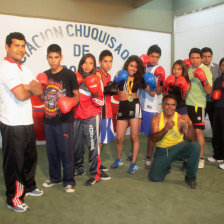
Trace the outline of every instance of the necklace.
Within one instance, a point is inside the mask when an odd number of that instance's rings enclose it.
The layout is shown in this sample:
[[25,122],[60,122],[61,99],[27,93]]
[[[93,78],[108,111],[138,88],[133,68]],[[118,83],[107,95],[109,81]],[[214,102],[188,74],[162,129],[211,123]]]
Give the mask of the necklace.
[[133,78],[131,81],[127,81],[127,86],[129,95],[128,100],[130,102],[134,101],[133,100],[132,94],[133,82]]

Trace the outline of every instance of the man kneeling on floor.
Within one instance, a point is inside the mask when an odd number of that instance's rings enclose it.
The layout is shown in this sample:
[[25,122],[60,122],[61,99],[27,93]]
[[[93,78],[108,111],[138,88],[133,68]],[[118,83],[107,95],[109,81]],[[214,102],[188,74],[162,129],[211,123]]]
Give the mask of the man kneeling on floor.
[[[154,156],[154,160],[151,168],[149,172],[149,179],[154,182],[158,182],[163,181],[169,170],[170,165],[173,161],[178,160],[184,158],[188,158],[188,165],[186,174],[185,181],[192,189],[196,189],[196,172],[197,172],[200,154],[200,145],[196,142],[194,142],[196,137],[194,129],[192,125],[189,121],[184,120],[182,116],[175,111],[177,102],[174,95],[167,95],[163,97],[162,106],[163,112],[154,116],[151,122],[151,137],[152,141],[156,143],[156,148]],[[187,140],[183,139],[184,134]]]

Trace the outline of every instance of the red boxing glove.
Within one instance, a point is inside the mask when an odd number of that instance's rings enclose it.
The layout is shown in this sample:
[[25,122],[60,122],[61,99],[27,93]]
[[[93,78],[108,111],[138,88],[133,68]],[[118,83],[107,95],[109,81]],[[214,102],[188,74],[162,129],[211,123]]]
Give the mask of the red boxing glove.
[[191,63],[190,59],[185,59],[184,62],[187,68],[190,68],[191,64]]
[[83,76],[78,72],[74,73],[76,74],[78,85],[80,85],[83,81]]
[[140,57],[140,58],[142,61],[144,67],[146,67],[146,64],[149,64],[151,61],[150,57],[146,54],[142,54]]
[[65,114],[71,111],[72,108],[76,106],[78,102],[77,101],[75,97],[71,97],[63,96],[58,99],[58,104],[59,108],[63,114]]
[[169,90],[169,87],[174,86],[175,86],[175,76],[174,75],[170,75],[165,79],[164,84],[164,89],[166,94]]
[[215,100],[220,100],[222,95],[222,94],[221,90],[214,90],[212,94],[212,99]]
[[39,73],[36,78],[39,82],[40,83],[44,86],[46,86],[48,83],[48,78],[46,74],[47,73]]
[[203,87],[207,87],[209,85],[206,75],[204,71],[201,67],[198,67],[194,72],[194,74],[193,72],[194,77],[198,78],[202,83]]
[[224,82],[223,80],[222,85],[221,87],[224,88]]
[[177,79],[176,84],[176,86],[180,88],[181,90],[181,94],[183,97],[187,96],[188,92],[188,84],[186,80],[183,76],[179,76]]
[[154,74],[156,77],[160,77],[158,79],[158,85],[159,87],[163,86],[163,83],[165,79],[165,71],[163,67],[162,66],[158,66],[155,71]]
[[96,75],[90,75],[92,76],[87,76],[89,77],[85,78],[85,83],[91,94],[97,94],[99,92],[100,88],[100,78]]

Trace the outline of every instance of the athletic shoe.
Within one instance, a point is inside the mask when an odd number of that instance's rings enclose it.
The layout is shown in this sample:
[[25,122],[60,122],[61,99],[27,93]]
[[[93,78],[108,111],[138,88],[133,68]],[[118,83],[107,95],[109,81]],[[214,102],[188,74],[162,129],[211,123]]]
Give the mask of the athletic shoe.
[[105,172],[109,170],[110,169],[106,167],[101,164],[99,169],[101,170],[99,171],[104,171]]
[[151,164],[151,158],[146,158],[145,161],[145,168],[148,169],[150,168]]
[[208,157],[208,161],[213,162],[219,162],[217,163],[221,162],[220,163],[224,161],[222,160],[217,160],[213,157]]
[[200,159],[199,161],[198,168],[200,169],[204,168],[205,164],[204,166],[205,162],[204,159]]
[[222,164],[221,165],[220,163],[219,168],[224,169],[224,163]]
[[78,175],[83,176],[85,174],[84,170],[79,171],[81,170],[75,170],[74,175],[75,176],[80,176]]
[[33,191],[29,192],[26,193],[25,196],[37,196],[35,197],[39,196],[42,196],[43,194],[43,190],[35,189]]
[[14,206],[10,206],[12,205],[7,204],[7,207],[12,210],[19,213],[22,213],[27,211],[28,207],[24,202],[22,205]]
[[66,185],[65,190],[66,193],[71,193],[75,192],[75,190],[74,186],[70,185]]
[[111,166],[112,168],[116,168],[123,165],[123,161],[122,160],[117,158],[113,164]]
[[130,166],[128,170],[128,173],[132,173],[132,174],[136,172],[138,169],[137,165],[135,164],[137,163],[130,163]]
[[127,161],[132,161],[133,157],[133,155],[132,150],[131,150],[127,158]]
[[185,178],[185,182],[190,188],[195,189],[196,189],[196,184],[197,186],[196,181],[197,180],[187,177],[186,175]]
[[112,178],[108,175],[102,170],[100,170],[100,179],[103,180],[108,180]]
[[29,206],[27,204],[23,203],[22,206],[28,209],[29,209]]
[[85,186],[91,186],[95,184],[97,182],[95,178],[92,177],[86,181]]
[[51,181],[52,180],[46,180],[42,185],[43,187],[48,188],[52,187],[56,185],[61,184],[61,182],[56,183]]

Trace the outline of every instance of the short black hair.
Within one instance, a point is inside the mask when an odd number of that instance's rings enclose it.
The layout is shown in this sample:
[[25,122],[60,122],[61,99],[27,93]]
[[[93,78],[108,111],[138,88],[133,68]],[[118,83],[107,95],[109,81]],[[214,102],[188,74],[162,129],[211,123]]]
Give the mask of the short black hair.
[[149,55],[153,53],[158,53],[161,57],[161,48],[157,45],[153,45],[149,47],[147,53],[147,55]]
[[171,98],[175,100],[177,102],[176,96],[173,94],[168,94],[164,96],[163,96],[162,100],[163,104],[164,102],[167,98]]
[[222,57],[219,63],[219,67],[220,67],[224,60],[224,56],[223,59]]
[[112,57],[113,60],[113,56],[112,53],[108,50],[104,50],[100,53],[99,57],[99,61],[102,61],[104,57],[108,56]]
[[203,53],[210,52],[212,56],[213,54],[213,53],[212,49],[208,47],[205,47],[201,49],[201,56]]
[[12,39],[23,40],[24,40],[26,44],[26,40],[25,37],[22,33],[18,32],[13,32],[9,34],[8,34],[6,38],[6,44],[10,47],[12,43]]
[[201,58],[202,57],[201,50],[198,48],[192,48],[189,53],[189,59],[191,55],[191,54],[195,53],[200,54]]
[[55,52],[61,55],[62,53],[61,47],[59,45],[55,44],[52,44],[48,46],[47,51],[47,55],[49,55],[49,53],[54,52]]

